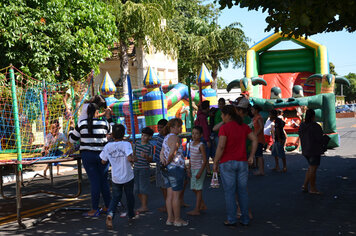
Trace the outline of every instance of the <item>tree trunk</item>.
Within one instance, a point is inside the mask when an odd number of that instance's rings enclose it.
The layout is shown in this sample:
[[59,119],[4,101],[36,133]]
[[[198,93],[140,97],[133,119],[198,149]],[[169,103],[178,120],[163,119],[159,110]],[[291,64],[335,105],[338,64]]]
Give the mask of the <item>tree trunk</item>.
[[212,86],[211,84],[212,89],[213,89],[217,91],[218,87],[217,74],[218,76],[218,68],[213,68],[211,73],[212,79],[213,77]]
[[121,96],[123,96],[128,93],[127,76],[129,73],[129,57],[127,51],[127,46],[124,42],[120,42],[120,52],[121,50],[120,57],[120,76],[121,84],[120,82],[121,88],[120,89],[122,93]]

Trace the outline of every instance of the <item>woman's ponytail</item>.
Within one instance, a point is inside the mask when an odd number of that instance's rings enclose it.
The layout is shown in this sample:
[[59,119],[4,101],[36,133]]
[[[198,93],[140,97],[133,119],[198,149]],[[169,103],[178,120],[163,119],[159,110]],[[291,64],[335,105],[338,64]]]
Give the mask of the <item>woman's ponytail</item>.
[[90,103],[88,106],[87,113],[88,117],[87,120],[88,130],[88,134],[93,134],[93,121],[95,113],[98,109],[98,106],[94,103]]

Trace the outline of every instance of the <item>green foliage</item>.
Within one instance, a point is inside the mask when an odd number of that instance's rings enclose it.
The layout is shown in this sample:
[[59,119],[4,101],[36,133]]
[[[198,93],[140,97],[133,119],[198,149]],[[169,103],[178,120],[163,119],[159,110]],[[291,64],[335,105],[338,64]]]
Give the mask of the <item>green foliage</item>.
[[174,1],[170,0],[105,0],[105,2],[112,6],[112,12],[116,18],[116,25],[118,30],[116,34],[119,43],[120,51],[119,57],[121,65],[120,66],[120,73],[121,83],[126,90],[126,73],[128,73],[128,55],[129,45],[133,43],[138,51],[142,48],[145,52],[152,53],[156,51],[160,51],[173,57],[176,56],[177,43],[179,39],[176,36],[173,30],[165,26],[164,22],[172,17],[174,13]]
[[110,12],[111,8],[101,1],[97,0],[74,0],[70,1],[62,0],[38,0],[34,1],[18,0],[8,0],[0,2],[0,52],[2,56],[0,63],[0,67],[6,67],[11,63],[16,67],[28,74],[37,79],[45,79],[48,81],[62,81],[72,77],[77,80],[87,74],[92,69],[98,70],[98,64],[111,55],[108,46],[116,40],[115,35],[116,31],[115,18]]
[[336,76],[337,74],[335,70],[335,65],[331,62],[329,62],[329,66],[330,74],[332,74]]
[[267,11],[269,15],[266,19],[268,25],[265,31],[273,30],[277,32],[281,31],[287,35],[304,36],[308,36],[319,33],[328,32],[341,31],[345,29],[349,32],[354,32],[356,29],[356,23],[355,19],[356,15],[356,2],[353,0],[335,1],[313,0],[306,1],[284,0],[269,0],[265,1],[257,0],[216,0],[213,2],[219,2],[221,10],[226,7],[230,8],[234,5],[238,5],[243,8],[244,6],[250,10],[258,10],[261,8],[263,12]]
[[222,77],[218,77],[217,80],[217,88],[220,89],[226,89],[227,88],[227,84],[223,78]]
[[176,7],[177,13],[172,20],[168,22],[169,28],[171,28],[179,35],[180,39],[178,63],[179,73],[179,80],[181,81],[188,77],[194,80],[203,62],[207,67],[213,71],[212,76],[216,78],[218,70],[228,66],[229,62],[233,62],[234,67],[238,67],[243,66],[245,54],[248,48],[247,42],[248,40],[245,36],[238,23],[231,24],[230,26],[222,28],[215,22],[221,11],[215,8],[213,4],[205,4],[200,0],[187,1],[181,0],[176,0]]
[[344,86],[343,87],[343,92],[345,96],[345,101],[349,102],[356,101],[356,74],[354,73],[349,73],[349,74],[345,76],[350,82],[351,86],[350,87]]

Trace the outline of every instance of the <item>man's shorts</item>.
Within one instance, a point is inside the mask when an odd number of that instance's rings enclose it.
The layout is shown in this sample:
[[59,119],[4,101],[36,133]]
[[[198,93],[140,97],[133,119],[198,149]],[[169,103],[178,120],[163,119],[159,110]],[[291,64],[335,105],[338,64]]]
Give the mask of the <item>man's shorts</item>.
[[134,190],[136,194],[147,194],[149,193],[150,175],[150,170],[147,168],[141,168],[143,169],[136,168],[138,169],[134,169]]
[[185,173],[184,168],[170,165],[168,165],[167,168],[167,176],[163,179],[165,180],[166,188],[170,188],[171,187],[173,191],[179,191],[183,190],[184,184],[184,177]]
[[202,190],[206,174],[206,168],[204,168],[204,172],[203,170],[202,174],[198,180],[196,177],[200,170],[198,169],[192,169],[191,172],[192,177],[191,178],[191,189],[194,190]]
[[285,154],[284,145],[279,142],[276,141],[272,146],[272,156],[282,158],[280,159],[285,159]]
[[314,166],[319,166],[320,164],[320,162],[321,156],[319,155],[314,156],[316,155],[312,156],[305,156],[305,157],[307,160],[309,164],[309,165]]
[[263,144],[262,143],[258,143],[258,144],[255,155],[256,158],[263,158]]

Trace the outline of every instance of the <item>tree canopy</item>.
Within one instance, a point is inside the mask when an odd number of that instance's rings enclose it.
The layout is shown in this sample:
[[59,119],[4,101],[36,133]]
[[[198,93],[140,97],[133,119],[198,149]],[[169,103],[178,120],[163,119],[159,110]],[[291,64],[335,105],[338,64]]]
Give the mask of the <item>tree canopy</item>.
[[230,8],[235,5],[238,5],[242,8],[247,8],[250,10],[257,10],[262,9],[263,12],[267,11],[269,15],[266,19],[268,25],[265,31],[273,30],[277,32],[281,31],[287,35],[302,36],[310,36],[318,33],[339,31],[346,30],[353,33],[356,29],[356,2],[353,0],[333,1],[315,0],[304,1],[288,0],[216,0],[214,1],[220,3],[220,8],[223,9],[226,7]]
[[217,80],[217,88],[220,89],[226,89],[227,88],[227,84],[223,78],[222,77],[218,77]]
[[170,28],[165,26],[164,22],[172,17],[174,13],[174,1],[168,0],[105,0],[105,2],[112,6],[113,12],[116,18],[116,24],[117,30],[116,35],[118,40],[120,51],[119,57],[121,65],[119,86],[123,86],[125,90],[127,89],[126,82],[126,76],[129,72],[129,64],[128,49],[130,44],[134,44],[138,48],[143,48],[146,52],[159,51],[175,57],[176,53],[178,39],[175,34]]
[[77,79],[81,78],[93,69],[98,70],[98,64],[111,55],[108,47],[116,40],[115,33],[116,29],[115,24],[115,18],[111,13],[111,9],[104,2],[97,0],[74,0],[70,1],[62,0],[40,0],[36,1],[16,0],[6,0],[0,2],[0,52],[2,56],[0,63],[1,68],[8,66],[11,63],[16,67],[22,70],[26,73],[38,79],[54,80],[59,81],[66,80],[70,77]]
[[169,27],[173,29],[181,39],[179,45],[178,56],[179,80],[183,81],[187,78],[195,79],[201,65],[205,63],[208,69],[212,70],[212,76],[216,81],[218,71],[228,66],[231,61],[236,68],[243,66],[246,52],[249,48],[247,43],[248,39],[240,28],[240,23],[235,23],[223,28],[216,23],[220,12],[213,4],[204,4],[199,0],[188,1],[180,0],[176,0],[176,7],[177,13],[169,23]]

